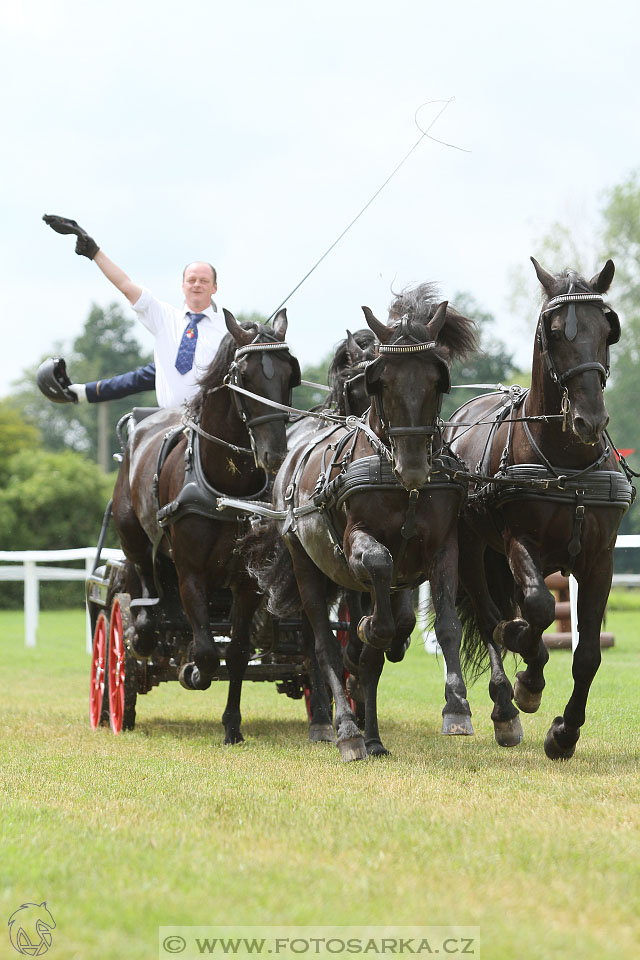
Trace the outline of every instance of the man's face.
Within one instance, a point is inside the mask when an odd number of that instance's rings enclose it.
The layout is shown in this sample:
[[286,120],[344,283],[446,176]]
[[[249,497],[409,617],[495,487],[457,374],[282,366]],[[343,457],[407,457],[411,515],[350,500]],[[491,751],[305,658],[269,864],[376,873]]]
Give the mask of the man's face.
[[217,285],[214,281],[211,268],[207,263],[195,262],[187,267],[184,275],[183,286],[183,291],[186,303],[190,310],[194,312],[201,312],[209,306],[211,298],[217,291]]

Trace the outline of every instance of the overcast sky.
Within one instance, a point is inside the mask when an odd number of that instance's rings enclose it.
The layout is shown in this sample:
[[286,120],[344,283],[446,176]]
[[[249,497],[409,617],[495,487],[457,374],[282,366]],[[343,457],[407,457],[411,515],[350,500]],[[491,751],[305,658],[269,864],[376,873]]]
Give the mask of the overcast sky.
[[[527,364],[532,348],[508,306],[509,274],[527,263],[535,241],[553,220],[569,222],[588,236],[604,192],[640,166],[640,6],[631,0],[547,2],[392,0],[269,0],[183,0],[179,3],[150,0],[2,0],[0,7],[0,62],[3,140],[1,228],[2,396],[25,367],[79,334],[92,303],[126,302],[89,261],[74,254],[72,238],[55,235],[40,219],[45,211],[78,219],[113,260],[162,299],[181,305],[181,269],[191,259],[208,259],[219,269],[219,302],[230,310],[272,312],[354,217],[419,138],[413,114],[424,101],[454,98],[431,132],[472,152],[464,153],[424,140],[368,210],[288,303],[289,341],[303,363],[321,359],[346,332],[364,325],[359,305],[367,304],[384,319],[392,287],[425,280],[440,281],[443,298],[465,290],[498,319],[497,331]],[[419,122],[427,126],[440,107],[423,108]],[[585,272],[595,272],[602,264],[586,263]]]

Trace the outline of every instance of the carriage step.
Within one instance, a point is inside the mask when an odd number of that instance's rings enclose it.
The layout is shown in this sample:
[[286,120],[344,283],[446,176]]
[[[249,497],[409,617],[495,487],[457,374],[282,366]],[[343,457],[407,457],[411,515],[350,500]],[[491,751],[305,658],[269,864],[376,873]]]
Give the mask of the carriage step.
[[141,607],[147,607],[154,606],[160,603],[160,598],[139,598],[137,599],[132,599],[130,603],[130,608]]

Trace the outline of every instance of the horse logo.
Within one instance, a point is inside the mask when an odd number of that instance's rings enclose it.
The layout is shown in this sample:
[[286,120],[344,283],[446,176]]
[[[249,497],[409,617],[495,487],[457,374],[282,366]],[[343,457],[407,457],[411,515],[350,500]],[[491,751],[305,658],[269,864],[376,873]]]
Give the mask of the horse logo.
[[8,923],[11,943],[15,950],[20,954],[34,957],[46,954],[51,946],[52,942],[51,930],[55,928],[56,924],[47,906],[45,900],[41,904],[27,903],[20,906],[10,917]]

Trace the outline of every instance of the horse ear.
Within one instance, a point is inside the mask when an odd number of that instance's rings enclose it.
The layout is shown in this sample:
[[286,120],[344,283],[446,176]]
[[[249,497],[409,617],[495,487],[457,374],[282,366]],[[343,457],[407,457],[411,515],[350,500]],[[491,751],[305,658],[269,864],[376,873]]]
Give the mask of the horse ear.
[[612,260],[608,259],[600,272],[591,278],[590,284],[599,294],[603,294],[607,292],[613,279],[615,271],[615,267]]
[[347,340],[346,342],[347,350],[351,364],[354,365],[364,360],[365,358],[365,352],[358,344],[350,331],[347,328]]
[[394,336],[394,330],[381,322],[375,317],[370,309],[366,306],[362,306],[367,324],[377,337],[381,343],[386,343]]
[[555,285],[555,278],[543,268],[533,256],[530,257],[538,278],[548,296],[552,296]]
[[287,314],[286,308],[282,308],[278,313],[274,319],[273,324],[275,334],[279,340],[284,341],[288,325]]
[[228,331],[231,335],[236,343],[239,347],[245,346],[253,341],[255,334],[242,328],[238,323],[232,313],[225,308],[223,308],[225,323]]
[[426,327],[428,336],[435,341],[446,321],[447,317],[447,313],[448,301],[444,301],[439,304],[434,315],[427,325]]

